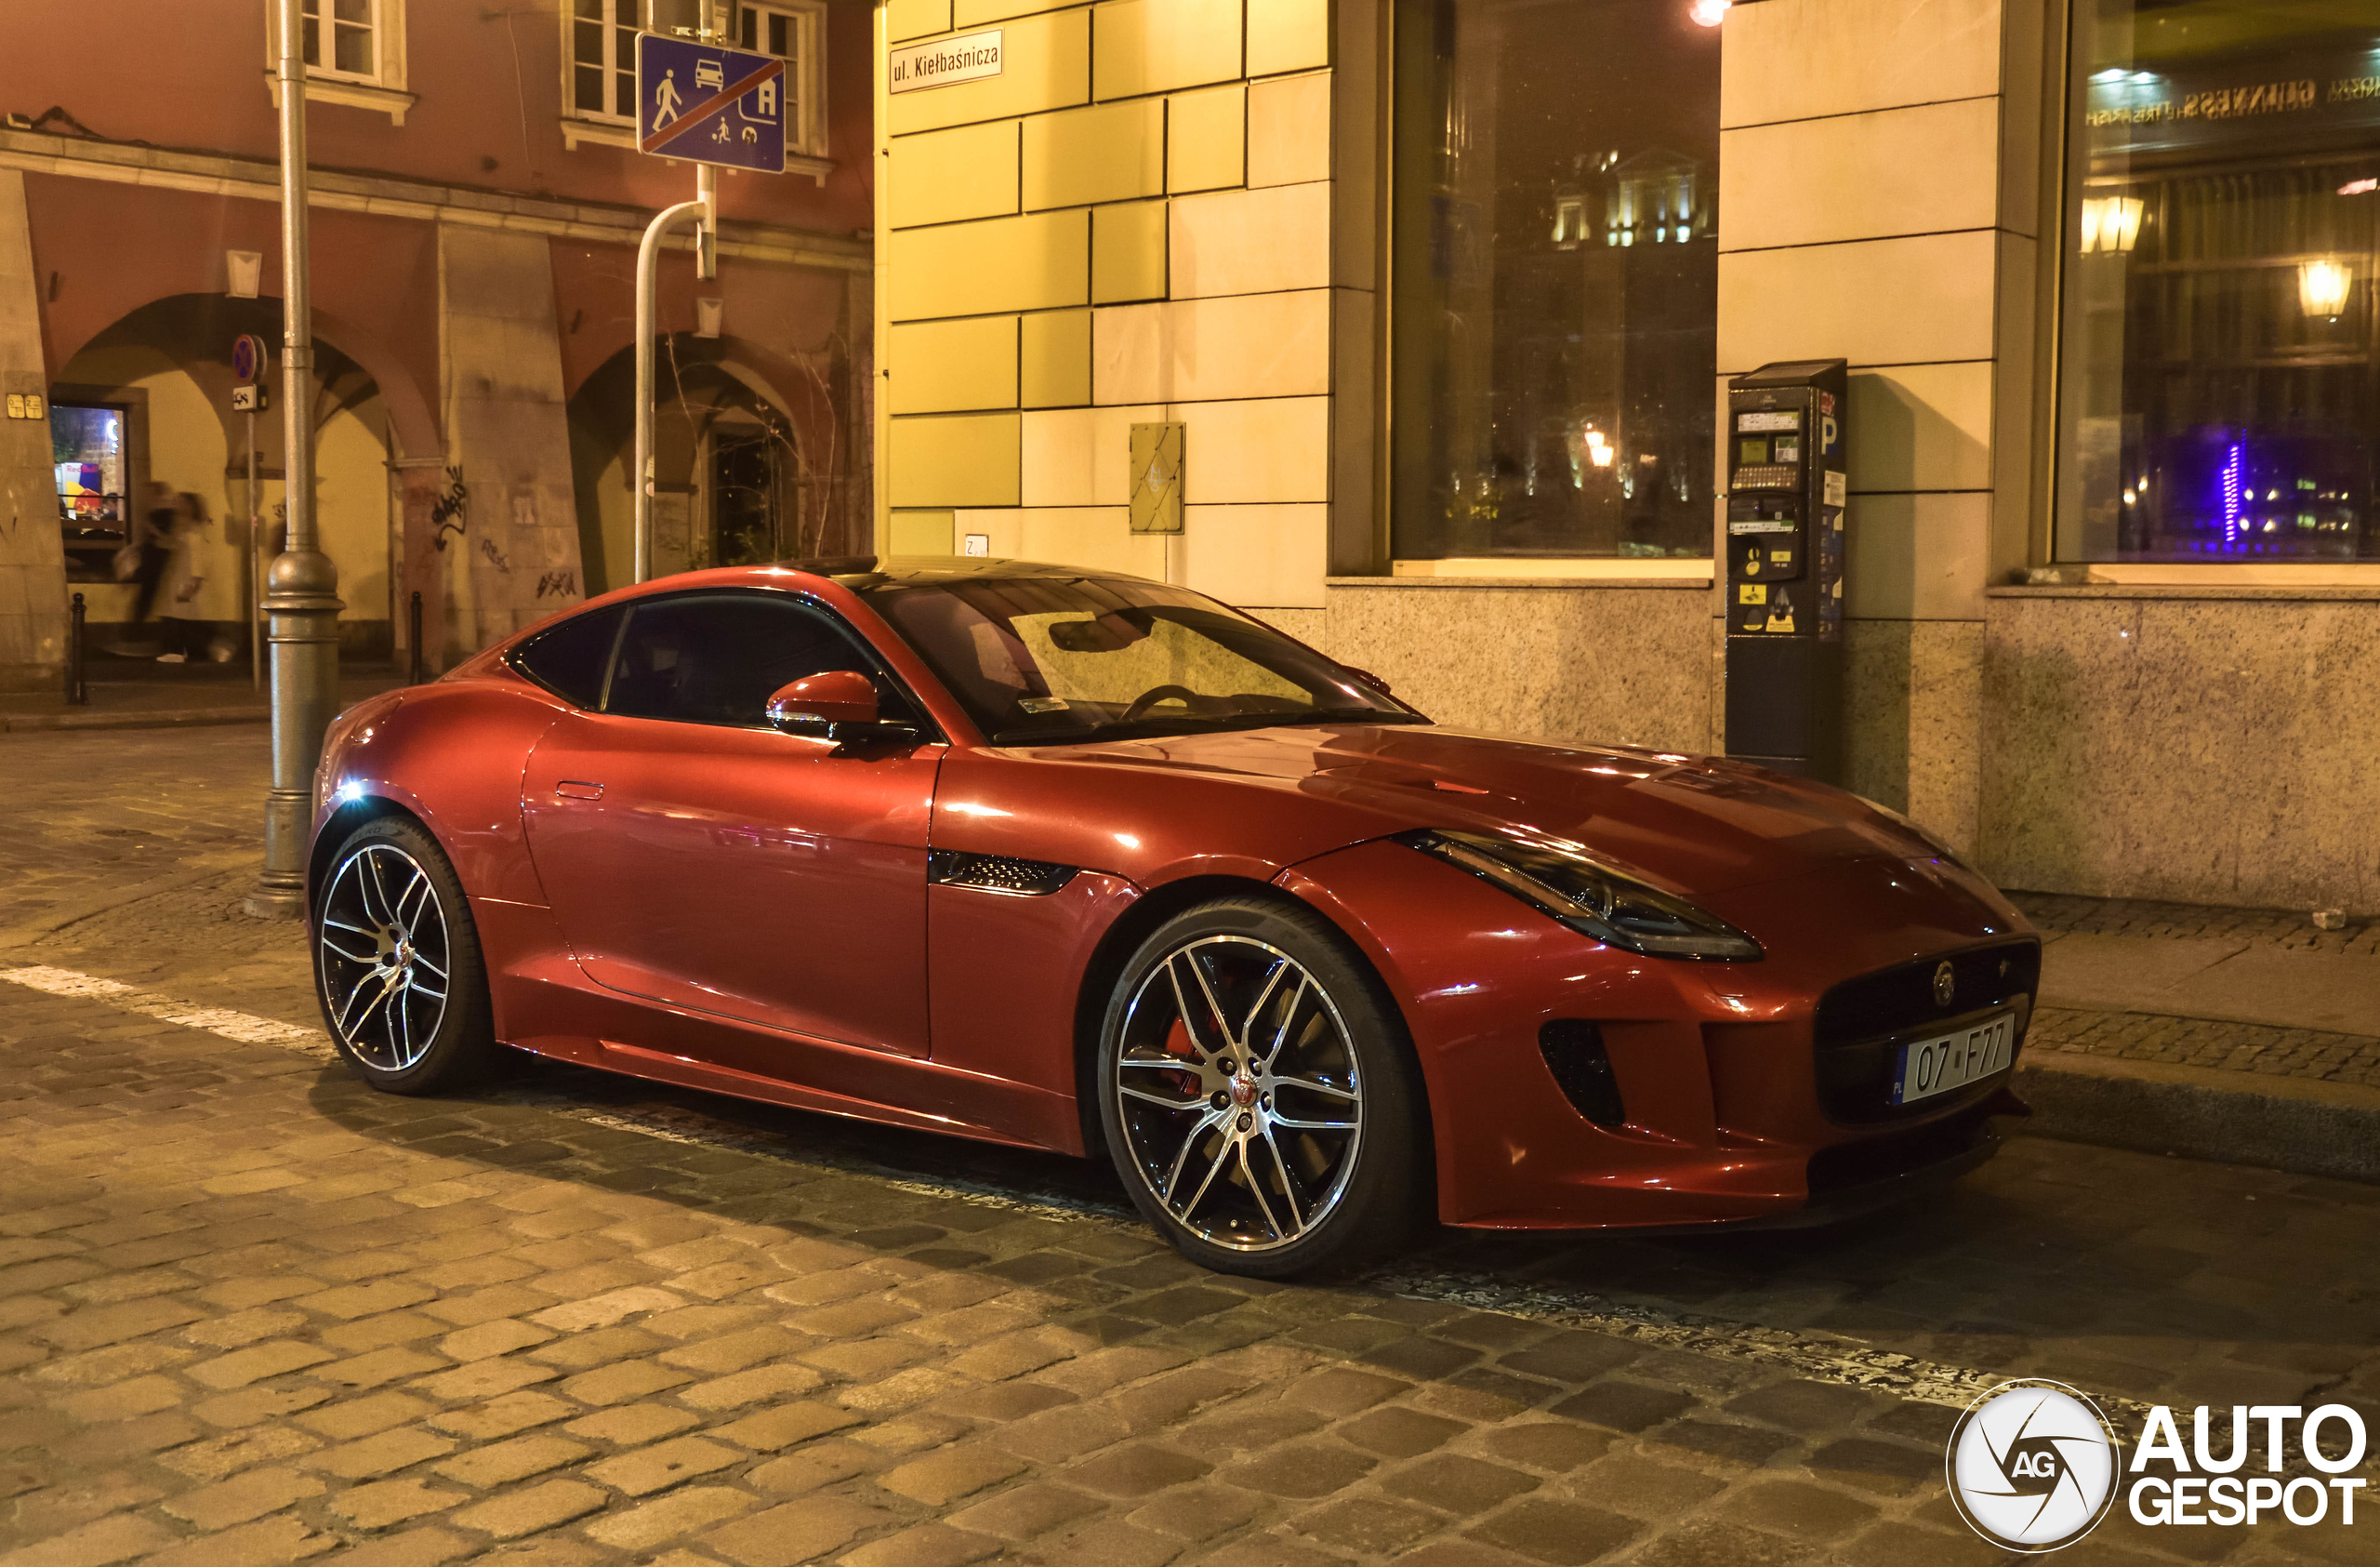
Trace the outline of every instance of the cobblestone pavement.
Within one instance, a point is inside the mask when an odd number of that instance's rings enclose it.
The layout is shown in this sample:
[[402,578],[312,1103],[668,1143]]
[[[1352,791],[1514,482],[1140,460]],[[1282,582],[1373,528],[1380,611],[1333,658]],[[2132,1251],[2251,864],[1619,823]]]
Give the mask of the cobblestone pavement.
[[2157,1015],[2043,1007],[2036,1013],[2027,1036],[2027,1049],[2212,1068],[2252,1073],[2380,1086],[2380,1039],[2360,1035]]
[[2314,927],[2308,910],[2241,910],[2135,899],[2105,899],[2015,891],[2010,898],[2045,934],[2224,938],[2312,952],[2380,957],[2380,919],[2351,919],[2343,928],[2327,932]]
[[[1443,1235],[1383,1275],[1280,1287],[1201,1274],[1122,1217],[1114,1180],[1086,1163],[926,1138],[532,1063],[468,1097],[413,1101],[375,1095],[313,1055],[143,1015],[136,1005],[0,984],[0,1567],[289,1560],[727,1563],[1954,1563],[2006,1560],[1958,1523],[1941,1481],[1951,1388],[2014,1374],[2057,1376],[2116,1402],[2356,1404],[2380,1428],[2380,1189],[2027,1139],[1933,1203],[1828,1231],[1633,1240]],[[20,941],[0,969],[42,964],[314,1027],[298,930],[231,914],[248,870],[231,866]],[[105,845],[106,789],[236,765],[211,733],[71,738],[94,765],[0,843],[0,886],[76,870],[44,836],[52,827]],[[2062,1561],[2380,1562],[2379,1501],[2353,1527],[2149,1530],[2119,1514]],[[161,862],[139,852],[112,872],[122,887],[154,886]],[[0,800],[20,801],[0,748]]]

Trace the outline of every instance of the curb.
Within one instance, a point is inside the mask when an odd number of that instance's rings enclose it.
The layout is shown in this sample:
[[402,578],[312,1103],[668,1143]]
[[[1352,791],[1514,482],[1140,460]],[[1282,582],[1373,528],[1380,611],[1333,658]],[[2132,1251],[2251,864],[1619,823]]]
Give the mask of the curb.
[[2034,1109],[2023,1130],[2038,1135],[2157,1154],[2264,1166],[2292,1174],[2380,1184],[2380,1087],[2070,1054],[2029,1054],[2020,1063],[2013,1086]]
[[81,730],[112,730],[176,727],[267,722],[271,716],[269,708],[245,706],[133,711],[43,714],[0,714],[0,734]]

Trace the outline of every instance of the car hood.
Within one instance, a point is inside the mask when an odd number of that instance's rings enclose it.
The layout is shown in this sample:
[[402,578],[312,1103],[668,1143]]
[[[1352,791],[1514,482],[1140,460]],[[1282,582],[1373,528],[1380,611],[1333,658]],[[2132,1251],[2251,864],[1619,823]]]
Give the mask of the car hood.
[[1796,877],[1852,859],[1931,859],[1941,851],[1901,823],[1840,790],[1723,760],[1633,748],[1585,746],[1431,726],[1351,724],[1288,727],[1036,750],[1037,759],[1142,770],[1217,783],[1233,780],[1343,807],[1349,841],[1418,827],[1524,833],[1570,843],[1680,893],[1707,894]]

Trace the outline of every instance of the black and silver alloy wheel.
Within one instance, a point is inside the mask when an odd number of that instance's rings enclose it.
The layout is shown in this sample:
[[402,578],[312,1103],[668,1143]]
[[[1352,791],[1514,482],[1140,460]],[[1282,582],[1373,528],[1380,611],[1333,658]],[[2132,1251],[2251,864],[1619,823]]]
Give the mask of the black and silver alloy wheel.
[[1393,1242],[1403,1224],[1413,1186],[1410,1092],[1396,1020],[1384,1013],[1375,986],[1320,923],[1282,907],[1233,901],[1193,910],[1156,933],[1125,972],[1104,1038],[1100,1092],[1110,1144],[1137,1203],[1191,1257],[1223,1270],[1275,1276],[1311,1269]]
[[399,846],[384,842],[364,844],[337,866],[324,897],[317,937],[326,1014],[340,1042],[369,1066],[392,1073],[417,1066],[444,1018],[451,986],[452,947],[445,914],[428,871]]
[[1247,1252],[1287,1245],[1329,1216],[1342,1200],[1362,1135],[1362,1083],[1344,1024],[1328,994],[1287,953],[1248,936],[1213,935],[1180,946],[1145,976],[1128,1012],[1115,1090],[1134,1167],[1177,1222],[1211,1242]]
[[315,971],[325,1022],[340,1054],[377,1086],[412,1094],[453,1085],[478,1072],[490,1052],[484,980],[467,900],[444,856],[423,828],[401,818],[382,818],[357,828],[337,850],[316,897],[312,919]]

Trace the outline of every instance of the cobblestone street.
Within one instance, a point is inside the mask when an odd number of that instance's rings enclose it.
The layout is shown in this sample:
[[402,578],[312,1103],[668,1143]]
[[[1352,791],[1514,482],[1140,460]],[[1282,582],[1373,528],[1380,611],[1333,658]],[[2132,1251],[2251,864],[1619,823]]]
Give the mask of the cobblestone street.
[[[467,1098],[377,1096],[325,1057],[299,929],[241,917],[266,781],[262,728],[0,737],[0,1567],[285,1561],[721,1564],[1247,1563],[1950,1564],[2013,1560],[1966,1530],[1945,1492],[1943,1445],[1961,1406],[2000,1376],[2051,1375],[2102,1398],[2130,1432],[2142,1404],[2353,1404],[2380,1435],[2380,1189],[2022,1137],[1933,1203],[1819,1231],[1625,1240],[1442,1233],[1380,1275],[1289,1287],[1206,1275],[1155,1242],[1104,1169],[711,1097],[528,1060]],[[2380,1500],[2368,1491],[2356,1525],[2145,1528],[2118,1509],[2062,1562],[2380,1563]]]

